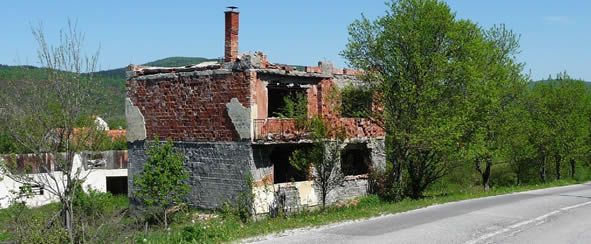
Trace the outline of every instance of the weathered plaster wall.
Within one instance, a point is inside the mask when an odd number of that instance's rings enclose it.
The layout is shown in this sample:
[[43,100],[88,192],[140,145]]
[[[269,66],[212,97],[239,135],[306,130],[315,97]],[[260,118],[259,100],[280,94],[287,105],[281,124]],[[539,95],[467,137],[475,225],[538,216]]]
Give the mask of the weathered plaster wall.
[[[284,203],[285,211],[290,212],[297,211],[307,207],[315,207],[321,204],[321,191],[314,185],[312,180],[288,183],[273,184],[273,163],[269,158],[273,149],[278,145],[260,145],[252,144],[253,162],[251,162],[250,170],[257,185],[252,191],[255,195],[254,204],[255,213],[260,214],[269,212],[269,207],[275,201]],[[332,204],[341,200],[348,200],[368,194],[368,180],[367,175],[360,175],[356,176],[346,176],[344,184],[331,191],[327,197],[327,204]],[[371,166],[380,169],[385,169],[386,164],[384,138],[353,138],[346,142],[357,144],[361,143],[366,145],[370,152]]]
[[146,134],[145,120],[144,117],[137,106],[134,105],[130,98],[126,98],[125,103],[126,124],[127,128],[126,134],[127,140],[131,142],[139,140],[145,140],[147,135]]
[[[282,202],[285,212],[292,213],[299,211],[305,208],[313,208],[321,205],[321,199],[320,190],[314,185],[313,181],[302,181],[298,182],[290,183],[271,184],[255,187],[253,190],[255,197],[253,204],[255,213],[260,214],[268,213],[274,201]],[[368,195],[368,182],[367,178],[359,177],[348,177],[342,186],[338,187],[329,193],[327,197],[327,205],[333,204],[339,201],[345,201],[353,199],[357,197]]]

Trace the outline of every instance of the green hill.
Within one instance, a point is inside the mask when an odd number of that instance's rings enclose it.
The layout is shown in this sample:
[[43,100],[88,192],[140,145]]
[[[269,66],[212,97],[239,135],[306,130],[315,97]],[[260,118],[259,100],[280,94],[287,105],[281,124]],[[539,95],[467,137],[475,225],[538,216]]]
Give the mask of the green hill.
[[[112,127],[125,126],[125,119],[124,100],[126,95],[125,78],[125,67],[120,68],[100,71],[94,73],[96,84],[99,88],[94,91],[92,95],[96,100],[96,109],[99,113],[98,115],[104,118]],[[13,80],[29,80],[42,81],[47,79],[47,70],[31,66],[10,66],[0,64],[0,86],[6,87],[6,81]],[[197,64],[208,61],[220,61],[217,59],[212,59],[200,57],[170,57],[142,64],[147,66],[176,67]],[[295,65],[290,65],[299,70],[303,70],[305,66]]]
[[[114,69],[94,72],[96,84],[99,88],[92,95],[97,100],[96,109],[100,116],[104,118],[114,127],[125,126],[124,105],[124,100],[126,91],[125,84],[125,67]],[[0,86],[6,87],[6,82],[10,80],[29,80],[42,81],[47,79],[47,70],[31,66],[10,66],[0,64]],[[142,64],[148,66],[172,67],[196,64],[207,61],[214,61],[218,60],[199,57],[170,57]]]

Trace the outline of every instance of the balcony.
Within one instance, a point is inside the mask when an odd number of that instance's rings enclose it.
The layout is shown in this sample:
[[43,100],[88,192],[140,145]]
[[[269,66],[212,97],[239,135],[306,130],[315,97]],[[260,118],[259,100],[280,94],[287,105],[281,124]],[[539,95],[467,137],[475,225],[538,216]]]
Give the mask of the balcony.
[[268,119],[253,119],[254,134],[255,133],[254,137],[256,142],[278,142],[297,141],[305,139],[308,134],[307,129],[296,129],[295,119],[266,118]]

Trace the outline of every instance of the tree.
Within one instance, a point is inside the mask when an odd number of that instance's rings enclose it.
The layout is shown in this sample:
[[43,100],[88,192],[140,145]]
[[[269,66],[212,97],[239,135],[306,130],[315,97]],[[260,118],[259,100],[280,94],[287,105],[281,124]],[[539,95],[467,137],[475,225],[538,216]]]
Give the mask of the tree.
[[354,22],[349,28],[350,35],[346,50],[342,54],[353,67],[364,71],[364,78],[377,89],[381,96],[380,104],[383,104],[383,124],[389,138],[387,148],[388,161],[392,164],[391,177],[396,184],[403,182],[403,174],[407,175],[405,185],[408,195],[417,199],[429,185],[446,174],[457,162],[451,157],[458,149],[457,145],[463,133],[467,115],[465,93],[469,83],[479,80],[482,76],[474,60],[481,60],[483,40],[479,26],[467,20],[458,20],[445,3],[434,0],[401,0],[391,2],[385,15],[372,22],[364,17]]
[[571,177],[574,177],[576,166],[576,161],[585,158],[590,152],[590,147],[587,143],[589,136],[589,127],[591,126],[589,118],[591,105],[590,98],[591,92],[584,82],[570,78],[566,73],[557,74],[556,79],[539,82],[535,84],[530,93],[531,112],[538,129],[532,136],[537,147],[541,163],[542,180],[545,180],[546,164],[552,159],[554,163],[554,175],[556,179],[561,179],[561,174],[563,163],[568,162],[570,166]]
[[504,25],[500,25],[483,32],[483,38],[482,53],[479,60],[475,60],[481,72],[481,77],[474,82],[468,83],[466,91],[468,104],[467,108],[469,112],[468,126],[463,139],[466,151],[465,156],[469,161],[473,161],[476,169],[481,176],[483,188],[488,191],[490,185],[490,179],[492,166],[496,161],[503,160],[503,146],[506,142],[504,131],[507,124],[510,109],[512,104],[518,100],[525,85],[525,79],[521,74],[523,64],[518,63],[515,56],[518,52],[519,45],[518,36],[511,31],[506,29]]
[[345,132],[343,128],[329,125],[327,121],[316,117],[308,120],[310,131],[310,138],[313,143],[311,148],[297,150],[293,152],[289,159],[290,164],[300,171],[306,172],[312,167],[312,178],[316,187],[320,192],[322,204],[322,210],[325,209],[328,194],[337,187],[343,185],[344,177],[340,167],[340,158],[344,145]]
[[[95,69],[98,57],[98,50],[93,56],[82,55],[84,36],[77,28],[76,23],[68,22],[68,29],[60,31],[59,40],[56,46],[51,46],[47,41],[41,24],[32,30],[34,36],[39,46],[38,55],[40,65],[46,70],[47,78],[42,81],[26,79],[10,81],[6,89],[0,96],[0,104],[2,104],[0,123],[4,124],[8,134],[18,147],[37,155],[37,160],[31,164],[45,174],[32,174],[31,167],[19,168],[14,160],[2,164],[2,173],[25,186],[36,185],[44,186],[44,190],[57,197],[62,207],[57,215],[63,218],[63,227],[67,230],[70,242],[74,242],[74,230],[73,221],[74,217],[73,202],[77,191],[89,172],[83,173],[81,169],[74,164],[74,154],[89,148],[92,140],[92,132],[96,127],[89,116],[93,115],[92,106],[94,102],[89,95],[92,90],[92,73]],[[47,164],[44,158],[50,159]]]
[[156,217],[162,217],[164,224],[165,230],[168,225],[168,209],[172,206],[177,205],[183,202],[183,198],[190,189],[183,181],[188,179],[188,173],[183,166],[184,156],[178,152],[174,152],[173,143],[170,138],[166,143],[160,143],[157,136],[152,144],[148,144],[148,149],[146,153],[149,157],[144,166],[143,170],[138,177],[134,175],[134,184],[140,189],[134,194],[142,199],[145,204],[150,207],[155,207],[157,210]]

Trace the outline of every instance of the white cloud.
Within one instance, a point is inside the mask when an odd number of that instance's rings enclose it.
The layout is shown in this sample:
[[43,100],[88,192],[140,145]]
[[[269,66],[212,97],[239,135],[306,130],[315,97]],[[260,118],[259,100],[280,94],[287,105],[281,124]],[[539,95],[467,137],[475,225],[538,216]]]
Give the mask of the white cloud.
[[564,16],[545,16],[544,19],[545,21],[553,23],[563,24],[567,24],[571,22],[568,17]]

